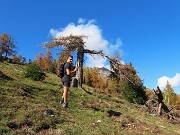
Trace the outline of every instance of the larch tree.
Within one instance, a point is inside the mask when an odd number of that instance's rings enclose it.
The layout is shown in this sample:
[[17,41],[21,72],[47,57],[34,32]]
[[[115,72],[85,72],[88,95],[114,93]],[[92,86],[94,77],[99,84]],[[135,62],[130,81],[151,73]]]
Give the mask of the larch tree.
[[91,75],[91,70],[93,70],[87,67],[84,67],[83,70],[84,71],[83,78],[83,83],[91,87],[92,86]]
[[50,71],[51,66],[53,57],[52,56],[51,52],[49,49],[46,53],[44,58],[43,59],[44,70],[49,71]]
[[176,97],[177,97],[172,87],[171,88],[171,84],[167,81],[166,88],[165,86],[164,93],[164,101],[167,105],[174,106],[176,103]]
[[36,56],[36,60],[34,61],[40,66],[41,70],[43,66],[43,60],[44,56],[41,50]]
[[6,58],[8,57],[6,56],[11,56],[17,52],[13,49],[15,49],[15,45],[14,40],[9,34],[5,33],[3,33],[0,37],[0,56],[1,58],[4,53]]
[[93,68],[91,71],[91,78],[90,79],[92,83],[92,87],[99,89],[100,89],[100,84],[101,86],[100,82],[99,69],[97,68]]
[[53,57],[52,56],[51,52],[49,49],[44,56],[42,52],[40,52],[36,55],[36,59],[35,62],[39,65],[42,70],[46,71],[50,71],[51,66]]

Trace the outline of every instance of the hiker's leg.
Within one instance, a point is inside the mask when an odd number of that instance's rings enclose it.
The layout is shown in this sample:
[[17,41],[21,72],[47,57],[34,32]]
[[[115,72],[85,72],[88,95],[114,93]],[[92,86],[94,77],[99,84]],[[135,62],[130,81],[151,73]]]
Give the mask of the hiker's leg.
[[166,105],[165,105],[163,101],[162,105],[162,109],[167,113],[171,112],[170,111]]
[[63,89],[63,93],[60,94],[62,94],[61,99],[62,100],[64,100],[64,87]]
[[64,103],[63,107],[66,108],[68,108],[68,91],[70,86],[70,82],[65,82],[64,85],[64,94],[63,92]]
[[59,104],[60,102],[60,104],[64,103],[64,82],[62,80],[63,89],[63,93],[60,94],[62,94],[61,97]]
[[68,96],[68,91],[69,87],[68,86],[64,86],[64,93],[63,94],[64,102],[67,103],[67,102],[68,98],[67,100]]

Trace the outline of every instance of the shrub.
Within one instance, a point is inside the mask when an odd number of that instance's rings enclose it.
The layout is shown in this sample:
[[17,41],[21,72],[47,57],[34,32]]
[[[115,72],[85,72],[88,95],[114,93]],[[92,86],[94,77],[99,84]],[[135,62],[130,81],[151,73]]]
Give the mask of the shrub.
[[56,70],[57,66],[56,61],[53,61],[50,67],[50,72],[51,72],[56,74]]
[[43,81],[45,79],[46,75],[43,71],[44,70],[41,70],[40,66],[36,63],[30,63],[32,64],[28,64],[26,70],[25,68],[24,76],[27,78],[29,78],[36,81]]

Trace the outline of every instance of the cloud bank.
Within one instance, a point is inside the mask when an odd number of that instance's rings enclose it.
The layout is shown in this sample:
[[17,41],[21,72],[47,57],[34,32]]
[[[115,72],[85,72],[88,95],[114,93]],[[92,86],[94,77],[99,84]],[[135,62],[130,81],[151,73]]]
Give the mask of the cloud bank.
[[[58,29],[60,30],[55,29],[51,29],[50,32],[51,36],[56,37],[63,36],[76,35],[83,35],[88,36],[87,40],[86,38],[84,39],[85,43],[85,47],[86,49],[97,50],[103,50],[104,53],[110,55],[108,56],[113,56],[118,53],[123,54],[123,50],[120,47],[122,46],[122,42],[118,37],[115,42],[116,43],[111,43],[106,39],[103,38],[102,30],[99,26],[95,24],[97,22],[93,19],[94,20],[88,20],[81,18],[78,19],[78,24],[70,23],[64,28]],[[92,67],[109,67],[106,60],[99,56],[95,55],[93,57],[89,55],[87,55],[87,58],[85,62],[85,66]]]
[[173,88],[176,87],[180,86],[180,74],[178,73],[177,72],[175,76],[171,78],[166,76],[164,76],[158,79],[158,85],[163,91],[166,86],[167,84],[167,81],[170,83]]

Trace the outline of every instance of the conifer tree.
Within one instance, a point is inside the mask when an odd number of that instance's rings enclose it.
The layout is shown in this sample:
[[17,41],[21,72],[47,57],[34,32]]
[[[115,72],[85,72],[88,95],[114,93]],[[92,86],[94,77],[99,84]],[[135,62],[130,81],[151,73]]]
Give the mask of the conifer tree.
[[40,66],[41,70],[43,66],[43,60],[44,56],[41,50],[36,56],[36,60],[34,61]]
[[52,60],[53,58],[50,50],[49,49],[46,53],[44,58],[43,59],[43,66],[44,64],[43,70],[48,71],[50,71],[51,63],[52,65]]
[[49,49],[44,56],[42,52],[42,51],[36,56],[36,60],[35,60],[38,65],[39,65],[42,70],[46,71],[50,71],[51,66],[53,57],[52,56],[51,52]]
[[172,87],[171,88],[171,84],[167,81],[166,88],[165,86],[164,93],[164,101],[167,105],[174,106],[176,103],[176,95]]
[[91,87],[92,85],[91,76],[91,72],[92,70],[90,68],[86,67],[83,68],[84,72],[83,76],[84,80],[83,78],[83,83]]
[[0,36],[0,56],[1,58],[4,53],[6,58],[8,57],[6,56],[11,56],[17,52],[13,49],[15,49],[14,39],[9,35],[10,34],[4,33]]
[[92,83],[92,87],[100,89],[100,79],[98,73],[99,75],[99,71],[98,68],[93,68],[91,74],[91,78],[90,79]]
[[131,62],[129,65],[127,64],[122,65],[118,67],[121,72],[122,75],[123,73],[123,76],[122,76],[119,74],[115,75],[118,77],[119,77],[119,84],[121,85],[120,87],[120,91],[122,95],[122,97],[126,99],[127,101],[132,102],[139,104],[143,104],[147,99],[147,97],[145,91],[145,86],[144,88],[143,83],[139,76],[138,77],[137,72],[134,68]]

